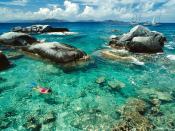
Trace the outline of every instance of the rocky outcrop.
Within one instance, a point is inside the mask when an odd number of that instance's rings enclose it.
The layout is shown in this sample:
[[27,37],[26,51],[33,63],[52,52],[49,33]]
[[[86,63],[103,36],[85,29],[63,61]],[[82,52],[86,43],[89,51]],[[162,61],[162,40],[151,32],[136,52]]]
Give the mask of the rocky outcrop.
[[86,53],[76,48],[69,45],[63,44],[58,43],[58,42],[42,43],[33,37],[25,33],[17,32],[11,32],[7,33],[4,33],[4,34],[0,36],[0,44],[8,48],[19,49],[32,55],[36,55],[36,54],[40,57],[48,59],[53,62],[64,64],[66,63],[73,62],[80,60],[85,60],[89,58],[86,54]]
[[25,27],[15,27],[11,30],[14,32],[19,32],[33,34],[44,33],[59,32],[67,32],[70,30],[66,28],[55,28],[49,25],[31,25],[33,26]]
[[163,47],[166,40],[166,39],[163,34],[160,33],[155,31],[151,31],[143,26],[139,25],[131,29],[130,32],[127,33],[117,37],[113,38],[112,39],[109,43],[109,44],[111,47],[119,49],[124,48],[130,51],[130,52],[141,53],[152,53],[163,52]]
[[10,65],[10,63],[5,55],[1,52],[0,53],[0,70],[2,70],[8,68]]
[[0,36],[0,44],[7,46],[25,46],[30,45],[38,41],[33,37],[29,35],[24,33],[14,32],[7,32],[9,33],[5,33]]
[[64,44],[61,44],[56,42],[53,42],[49,43],[42,43],[30,46],[31,47],[23,48],[23,50],[39,56],[43,58],[49,59],[51,61],[58,63],[66,63],[76,61],[82,59],[87,59],[88,57],[85,52],[83,52],[79,50],[72,46]]

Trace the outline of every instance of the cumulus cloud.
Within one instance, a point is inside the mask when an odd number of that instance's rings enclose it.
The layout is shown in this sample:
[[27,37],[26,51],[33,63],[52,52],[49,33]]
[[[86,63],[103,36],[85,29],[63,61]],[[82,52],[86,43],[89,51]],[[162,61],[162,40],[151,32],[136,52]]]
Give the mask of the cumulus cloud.
[[[87,0],[65,0],[61,6],[60,3],[54,4],[53,3],[46,7],[41,7],[36,11],[25,11],[18,9],[13,9],[5,7],[0,7],[0,16],[4,21],[6,20],[17,19],[38,19],[55,18],[60,19],[75,20],[73,21],[80,20],[86,20],[90,19],[101,20],[109,19],[122,20],[130,21],[136,15],[142,18],[142,21],[149,20],[151,20],[154,16],[156,17],[160,17],[161,15],[161,20],[165,22],[169,21],[174,22],[175,22],[175,14],[174,16],[175,8],[175,0]],[[17,4],[18,3],[19,5],[19,1],[23,1],[23,3],[27,2],[29,0],[13,0],[12,2]]]

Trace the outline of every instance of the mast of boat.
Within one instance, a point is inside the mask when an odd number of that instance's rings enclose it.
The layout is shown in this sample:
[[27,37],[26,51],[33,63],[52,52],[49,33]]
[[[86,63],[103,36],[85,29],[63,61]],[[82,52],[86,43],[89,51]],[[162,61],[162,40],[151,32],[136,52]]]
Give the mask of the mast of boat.
[[153,17],[152,24],[152,25],[156,25],[155,17]]

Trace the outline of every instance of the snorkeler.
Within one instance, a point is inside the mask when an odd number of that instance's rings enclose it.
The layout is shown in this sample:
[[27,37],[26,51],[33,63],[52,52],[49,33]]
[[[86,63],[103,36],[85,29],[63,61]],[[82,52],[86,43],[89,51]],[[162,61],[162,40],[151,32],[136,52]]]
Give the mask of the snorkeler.
[[49,89],[45,88],[42,87],[38,86],[36,86],[38,87],[34,87],[33,90],[37,91],[42,94],[47,94],[52,92],[52,90],[48,88]]
[[36,83],[32,83],[32,89],[42,94],[48,94],[52,92],[53,91],[49,88],[44,88],[40,86],[39,87]]

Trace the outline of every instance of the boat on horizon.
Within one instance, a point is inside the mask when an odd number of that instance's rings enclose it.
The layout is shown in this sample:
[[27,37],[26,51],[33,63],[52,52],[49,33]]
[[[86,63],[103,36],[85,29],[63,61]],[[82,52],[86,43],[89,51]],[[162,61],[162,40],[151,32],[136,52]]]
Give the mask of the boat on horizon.
[[151,24],[153,26],[159,26],[160,24],[156,22],[156,18],[154,16]]

